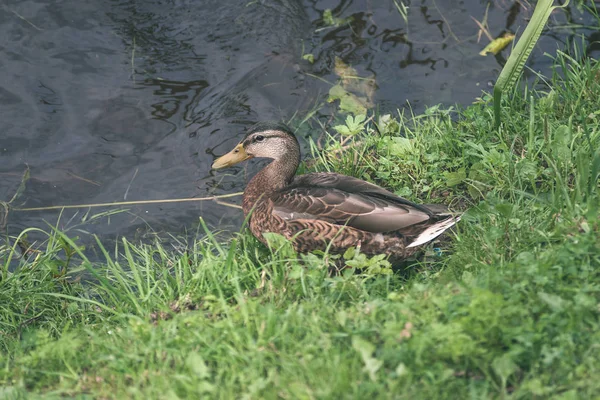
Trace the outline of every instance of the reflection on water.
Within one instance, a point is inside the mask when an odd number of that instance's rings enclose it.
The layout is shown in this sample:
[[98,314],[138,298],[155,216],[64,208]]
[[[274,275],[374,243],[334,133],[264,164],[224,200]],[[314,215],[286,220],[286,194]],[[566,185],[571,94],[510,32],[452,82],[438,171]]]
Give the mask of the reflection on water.
[[[215,156],[232,147],[249,124],[261,119],[286,119],[303,114],[320,103],[336,78],[333,71],[335,57],[340,57],[364,76],[374,76],[378,85],[374,98],[382,111],[392,111],[409,103],[418,111],[431,104],[468,104],[493,82],[501,68],[502,56],[479,57],[478,53],[488,42],[472,18],[483,21],[487,9],[487,23],[491,34],[498,37],[504,30],[521,31],[532,10],[521,7],[521,2],[468,0],[459,3],[428,0],[414,1],[322,1],[281,0],[241,2],[232,0],[174,0],[170,1],[98,0],[7,0],[0,11],[0,65],[4,73],[0,85],[0,200],[10,200],[26,164],[31,167],[31,177],[19,207],[209,196],[242,190],[247,175],[256,170],[258,161],[215,174],[209,170]],[[212,226],[224,228],[240,226],[241,211],[210,202],[133,206],[128,213],[118,214],[80,228],[109,239],[121,234],[131,237],[157,231],[180,235],[197,229],[200,215]],[[593,29],[576,28],[594,20],[573,8],[553,14],[550,27],[571,26],[575,28],[548,30],[532,57],[532,67],[547,71],[550,61],[542,52],[552,53],[576,34],[593,34]],[[12,235],[27,227],[58,223],[58,212],[11,213],[7,229]],[[65,211],[58,224],[62,228],[75,225],[87,211]],[[331,109],[324,105],[315,116],[329,122]],[[338,24],[328,24],[322,14],[328,7]],[[406,20],[398,10],[397,4],[408,5]],[[315,57],[314,65],[301,58],[307,52]]]

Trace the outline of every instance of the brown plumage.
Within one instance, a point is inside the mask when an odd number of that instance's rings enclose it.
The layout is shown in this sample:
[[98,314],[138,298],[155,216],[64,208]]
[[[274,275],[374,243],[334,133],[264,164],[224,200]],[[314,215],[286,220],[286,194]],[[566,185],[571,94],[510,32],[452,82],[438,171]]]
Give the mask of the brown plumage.
[[263,232],[275,232],[293,241],[294,248],[300,252],[329,249],[331,253],[342,253],[350,246],[360,246],[361,252],[371,255],[387,254],[395,261],[399,261],[415,253],[421,245],[432,240],[461,219],[446,212],[434,211],[427,207],[410,202],[378,186],[356,178],[334,173],[313,173],[294,177],[300,162],[300,149],[297,139],[284,124],[264,122],[253,126],[242,141],[229,153],[214,161],[213,168],[224,168],[253,157],[265,157],[273,160],[250,180],[243,195],[243,211],[247,217],[250,213],[249,226],[254,236],[266,244]]

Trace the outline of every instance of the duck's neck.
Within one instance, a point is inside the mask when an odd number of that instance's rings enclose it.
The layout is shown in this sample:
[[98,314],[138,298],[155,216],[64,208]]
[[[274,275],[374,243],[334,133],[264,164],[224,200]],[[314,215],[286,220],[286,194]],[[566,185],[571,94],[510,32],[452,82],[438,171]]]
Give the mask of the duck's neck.
[[248,184],[244,192],[242,206],[245,217],[250,213],[259,199],[267,197],[290,184],[293,179],[299,164],[299,155],[294,157],[289,155],[273,161],[265,167],[252,178]]

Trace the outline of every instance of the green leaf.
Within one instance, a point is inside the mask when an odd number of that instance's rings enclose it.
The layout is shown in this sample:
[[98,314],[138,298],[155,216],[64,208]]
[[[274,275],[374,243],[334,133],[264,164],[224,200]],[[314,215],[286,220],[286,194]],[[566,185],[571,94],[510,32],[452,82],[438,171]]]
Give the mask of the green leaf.
[[399,157],[409,154],[414,153],[414,146],[413,142],[409,139],[401,137],[385,137],[380,141],[387,149],[391,155]]
[[301,265],[294,265],[288,275],[288,278],[292,280],[301,278],[303,274],[303,269]]
[[328,26],[334,25],[336,24],[334,16],[333,18],[332,10],[330,9],[325,9],[323,12],[322,18],[325,25],[330,25]]
[[339,310],[335,315],[335,317],[340,326],[344,327],[346,323],[348,315],[347,314],[344,310]]
[[538,292],[538,297],[544,302],[552,309],[555,311],[560,311],[564,308],[566,301],[559,296],[554,294],[551,294],[543,292]]
[[399,377],[407,374],[409,371],[405,364],[401,362],[400,362],[397,367],[395,371],[397,376]]
[[347,260],[353,259],[356,253],[356,249],[353,245],[353,247],[350,247],[344,252],[343,257],[346,261]]
[[375,346],[369,342],[357,336],[353,336],[352,341],[352,346],[356,351],[360,353],[364,364],[364,370],[368,373],[371,380],[376,382],[377,378],[376,372],[383,366],[383,362],[372,356],[372,355],[375,350]]
[[466,171],[464,167],[454,172],[445,172],[443,173],[446,179],[446,184],[451,187],[459,184],[463,182],[466,178]]
[[340,135],[347,136],[352,136],[357,134],[363,131],[364,126],[364,122],[366,119],[365,115],[360,114],[355,116],[349,115],[346,118],[346,125],[337,125],[333,127]]
[[314,55],[312,54],[304,54],[301,58],[307,61],[311,64],[313,64],[315,60]]
[[268,244],[270,248],[277,248],[282,247],[289,243],[289,240],[282,235],[277,233],[271,232],[264,232],[263,235],[267,241]]
[[572,136],[571,129],[565,125],[560,125],[554,132],[554,139],[553,144],[551,150],[555,160],[565,163],[569,162],[571,159],[571,151],[570,144]]
[[522,72],[522,71],[529,56],[535,46],[550,15],[554,9],[567,7],[569,0],[568,0],[561,6],[552,6],[554,0],[539,0],[536,5],[534,12],[525,30],[516,44],[498,78],[494,88],[494,104],[495,124],[497,129],[500,125],[501,119],[501,101],[503,92],[514,86]]
[[483,196],[483,191],[478,188],[479,185],[469,185],[467,189],[470,196],[474,199],[478,199]]
[[378,125],[381,132],[388,134],[393,134],[399,132],[399,125],[397,119],[393,118],[391,114],[386,114],[379,117]]
[[375,346],[371,343],[357,336],[353,336],[352,341],[352,347],[364,357],[371,357],[372,354],[375,350]]
[[215,391],[215,386],[211,383],[207,381],[203,381],[199,382],[197,387],[199,392],[202,393],[211,393]]
[[330,26],[334,26],[336,27],[341,25],[347,23],[351,22],[353,19],[352,17],[344,18],[338,18],[334,17],[331,9],[327,9],[323,11],[323,13],[322,18],[325,25]]
[[196,352],[191,352],[188,356],[186,360],[186,364],[189,369],[199,378],[204,379],[210,377],[210,371],[200,354]]
[[363,130],[364,122],[366,119],[366,115],[362,114],[358,114],[353,117],[349,114],[346,119],[346,124],[349,129],[354,133],[358,133]]
[[343,136],[350,136],[351,134],[351,132],[346,125],[337,125],[333,127],[338,133],[339,134]]
[[495,209],[497,210],[500,215],[506,219],[508,219],[512,216],[513,210],[513,205],[508,203],[500,203],[495,205]]
[[499,376],[502,381],[503,387],[506,387],[506,383],[509,377],[516,371],[518,367],[512,360],[508,354],[505,354],[501,356],[494,359],[492,363],[492,367],[495,373]]
[[328,102],[340,101],[340,110],[349,113],[356,115],[362,115],[366,114],[367,109],[366,105],[368,100],[362,99],[355,95],[347,91],[340,85],[334,85],[329,92]]
[[403,187],[395,191],[395,194],[401,197],[409,197],[413,195],[413,191],[411,188],[407,187]]
[[469,186],[467,189],[472,198],[477,199],[485,195],[486,189],[486,183],[490,183],[491,181],[490,177],[487,172],[485,167],[482,162],[477,162],[472,165],[469,171],[469,180],[470,178]]

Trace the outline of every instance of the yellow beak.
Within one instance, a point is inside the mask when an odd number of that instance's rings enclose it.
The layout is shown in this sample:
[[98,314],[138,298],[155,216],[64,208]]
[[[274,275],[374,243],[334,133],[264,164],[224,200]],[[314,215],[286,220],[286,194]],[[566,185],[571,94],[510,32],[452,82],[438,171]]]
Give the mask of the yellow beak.
[[247,154],[241,143],[228,153],[218,158],[212,165],[212,169],[217,169],[226,168],[232,166],[253,157]]

